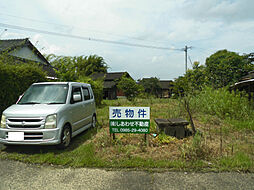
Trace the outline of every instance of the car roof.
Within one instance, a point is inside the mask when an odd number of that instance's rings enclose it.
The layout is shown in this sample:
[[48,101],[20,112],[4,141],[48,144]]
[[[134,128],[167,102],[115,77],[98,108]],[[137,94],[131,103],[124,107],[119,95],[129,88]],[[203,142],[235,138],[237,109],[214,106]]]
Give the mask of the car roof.
[[79,84],[80,85],[91,86],[91,85],[86,83],[72,82],[40,82],[38,83],[33,83],[33,85],[37,85],[48,84],[65,84],[72,85]]

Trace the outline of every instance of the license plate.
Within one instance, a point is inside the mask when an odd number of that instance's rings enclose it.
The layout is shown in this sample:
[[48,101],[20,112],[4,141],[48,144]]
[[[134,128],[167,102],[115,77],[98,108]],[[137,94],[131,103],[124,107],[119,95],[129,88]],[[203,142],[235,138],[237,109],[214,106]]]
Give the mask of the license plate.
[[24,141],[24,132],[8,132],[8,140],[13,141]]

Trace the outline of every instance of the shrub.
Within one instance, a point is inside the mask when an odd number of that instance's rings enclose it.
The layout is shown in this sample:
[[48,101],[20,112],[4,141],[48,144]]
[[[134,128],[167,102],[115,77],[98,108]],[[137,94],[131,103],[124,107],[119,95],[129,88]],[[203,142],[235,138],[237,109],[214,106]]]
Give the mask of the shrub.
[[81,82],[91,84],[91,88],[92,87],[95,98],[96,104],[98,106],[102,104],[103,96],[103,80],[92,80],[91,78],[87,77],[80,77],[78,80],[78,82]]
[[0,105],[0,113],[1,113],[9,106],[15,103],[18,99],[18,98],[32,83],[37,82],[44,81],[46,80],[45,75],[45,74],[37,65],[29,64],[11,65],[0,62],[0,84],[1,88],[0,99],[1,104]]
[[254,119],[254,112],[252,102],[249,101],[247,94],[238,92],[230,92],[226,87],[218,89],[214,89],[209,87],[205,87],[201,92],[194,96],[190,99],[192,111],[200,113],[204,113],[208,115],[212,115],[224,121],[229,124],[234,128],[238,130],[245,129],[254,130],[253,124],[254,122],[253,117]]
[[209,87],[205,87],[200,93],[190,100],[193,108],[194,106],[196,110],[199,110],[206,114],[215,115],[220,118],[223,119],[227,118],[243,120],[245,119],[249,119],[254,113],[251,104],[248,100],[247,96],[238,92],[230,92],[226,87],[218,89],[214,89]]

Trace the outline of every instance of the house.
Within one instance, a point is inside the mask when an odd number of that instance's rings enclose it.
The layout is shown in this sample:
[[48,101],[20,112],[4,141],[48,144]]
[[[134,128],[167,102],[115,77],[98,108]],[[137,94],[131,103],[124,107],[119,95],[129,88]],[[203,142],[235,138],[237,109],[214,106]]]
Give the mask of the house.
[[250,71],[248,75],[242,77],[239,82],[235,83],[236,84],[231,85],[230,89],[232,90],[245,91],[248,93],[249,97],[249,99],[254,98],[253,93],[254,95],[254,71]]
[[151,94],[157,97],[158,98],[170,98],[172,94],[173,86],[173,81],[171,80],[159,80],[159,79],[155,77],[150,77],[152,78],[144,78],[140,80],[139,79],[139,84],[143,86],[145,90],[146,93]]
[[117,80],[120,80],[124,75],[131,78],[131,77],[128,72],[111,72],[109,73],[96,73],[91,75],[91,78],[94,80],[98,79],[102,79],[104,80],[103,89],[103,98],[106,99],[115,99],[119,98],[124,97],[124,93],[120,90],[117,87]]
[[252,79],[254,79],[254,71],[252,71],[247,74],[249,75],[243,76],[240,80],[240,81],[244,81]]
[[47,78],[55,79],[56,78],[56,74],[53,68],[43,55],[38,51],[36,47],[32,44],[28,38],[24,38],[26,39],[14,39],[4,40],[0,40],[0,54],[5,54],[8,56],[12,57],[16,63],[25,63],[34,62],[38,63],[47,74]]
[[160,97],[161,98],[170,98],[172,94],[173,88],[173,81],[171,80],[161,80],[159,81],[161,88],[160,94],[161,92]]

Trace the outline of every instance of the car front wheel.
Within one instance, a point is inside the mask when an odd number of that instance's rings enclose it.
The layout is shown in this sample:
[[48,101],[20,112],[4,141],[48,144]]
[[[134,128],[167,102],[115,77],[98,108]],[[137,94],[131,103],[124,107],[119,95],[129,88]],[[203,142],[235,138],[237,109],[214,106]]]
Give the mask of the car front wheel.
[[61,149],[64,149],[68,147],[71,141],[71,131],[69,126],[67,125],[65,125],[62,131],[61,138],[61,143],[57,146]]
[[91,124],[92,128],[95,128],[96,126],[96,116],[94,114],[92,118],[92,123]]

